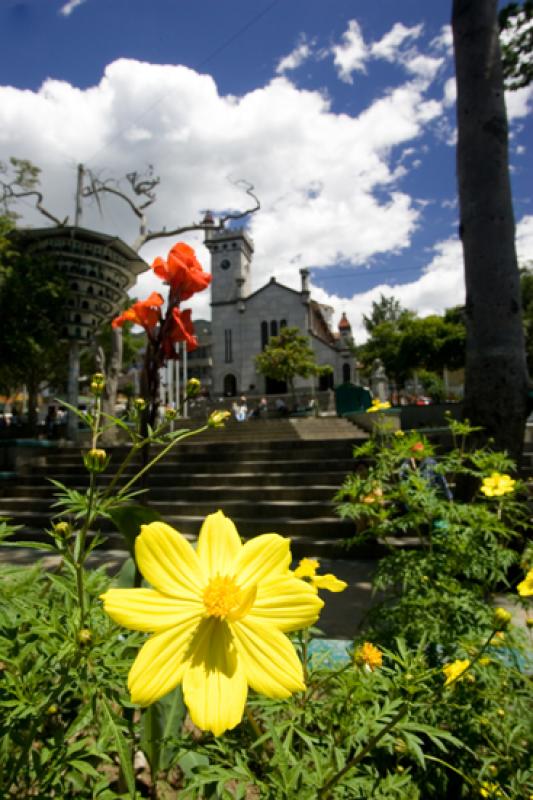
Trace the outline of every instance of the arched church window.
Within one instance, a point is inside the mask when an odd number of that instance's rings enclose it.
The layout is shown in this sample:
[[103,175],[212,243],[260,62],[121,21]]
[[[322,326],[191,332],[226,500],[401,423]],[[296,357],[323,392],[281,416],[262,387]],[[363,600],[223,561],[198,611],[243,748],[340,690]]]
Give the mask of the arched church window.
[[262,350],[264,350],[268,342],[268,324],[266,321],[262,321],[261,324],[261,344]]

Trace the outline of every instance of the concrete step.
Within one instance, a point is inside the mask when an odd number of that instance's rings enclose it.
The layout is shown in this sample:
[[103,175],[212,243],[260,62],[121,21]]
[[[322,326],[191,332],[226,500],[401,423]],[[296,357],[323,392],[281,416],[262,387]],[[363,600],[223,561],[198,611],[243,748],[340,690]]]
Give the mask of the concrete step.
[[[331,485],[319,485],[313,484],[306,486],[297,485],[261,486],[230,486],[219,483],[207,486],[157,486],[157,492],[152,491],[159,501],[172,502],[176,500],[185,501],[209,501],[218,502],[222,495],[227,501],[236,500],[241,500],[254,503],[262,501],[283,501],[304,502],[309,501],[311,493],[313,501],[329,502],[337,488]],[[27,506],[34,501],[45,499],[50,502],[54,499],[51,490],[50,483],[29,486],[20,485],[12,486],[1,501],[13,507],[14,503]],[[87,486],[81,484],[69,487],[85,493]],[[57,490],[52,486],[54,494]]]

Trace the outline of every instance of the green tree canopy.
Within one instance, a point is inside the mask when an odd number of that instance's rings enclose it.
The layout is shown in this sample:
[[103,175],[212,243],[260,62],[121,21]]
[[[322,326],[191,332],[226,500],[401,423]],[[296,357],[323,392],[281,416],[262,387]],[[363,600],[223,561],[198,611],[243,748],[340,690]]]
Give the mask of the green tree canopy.
[[331,367],[318,365],[308,337],[301,334],[298,328],[292,327],[284,327],[279,335],[271,338],[263,352],[255,358],[256,367],[259,373],[266,377],[281,381],[286,381],[291,393],[294,398],[294,378],[299,377],[305,378],[315,375],[325,374],[332,371]]
[[502,64],[505,86],[508,90],[516,90],[530,84],[533,80],[533,0],[525,0],[521,3],[513,2],[507,5],[499,11],[500,40],[502,55]]
[[402,310],[398,319],[381,321],[373,326],[369,340],[358,348],[358,356],[368,371],[375,358],[381,358],[388,376],[401,383],[414,371],[423,369],[438,373],[445,367],[455,369],[464,365],[465,342],[465,328],[461,309],[450,309],[445,312],[444,316],[432,315],[422,318],[416,316],[413,312]]
[[373,301],[370,316],[363,315],[363,322],[367,331],[372,334],[377,327],[383,323],[390,323],[397,324],[407,316],[411,317],[413,313],[403,308],[398,300],[393,296],[388,297],[380,293],[380,301]]
[[[2,358],[0,364],[0,386],[4,392],[11,392],[25,385],[28,391],[30,418],[30,425],[35,423],[35,411],[37,392],[42,384],[60,385],[65,379],[68,360],[66,345],[58,340],[60,324],[69,290],[67,280],[53,268],[47,258],[31,256],[17,251],[8,240],[4,248],[0,236],[0,340],[2,344]],[[7,231],[8,226],[4,218],[2,224]]]

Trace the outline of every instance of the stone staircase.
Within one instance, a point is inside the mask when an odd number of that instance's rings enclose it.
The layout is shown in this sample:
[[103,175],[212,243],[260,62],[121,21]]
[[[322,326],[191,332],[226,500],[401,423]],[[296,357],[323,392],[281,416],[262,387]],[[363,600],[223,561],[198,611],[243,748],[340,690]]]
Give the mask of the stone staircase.
[[[180,444],[149,472],[147,503],[161,514],[161,518],[190,538],[196,537],[205,515],[220,509],[233,519],[241,535],[245,537],[272,531],[291,537],[295,556],[329,554],[342,547],[344,540],[353,534],[353,523],[339,519],[335,514],[331,499],[347,473],[353,469],[352,447],[365,436],[346,420],[334,418],[291,419],[251,421],[239,424],[234,422],[221,429],[207,431]],[[19,540],[45,540],[44,528],[50,527],[55,511],[52,507],[56,490],[48,479],[53,477],[70,487],[84,491],[87,485],[87,474],[83,466],[79,447],[70,447],[43,456],[29,465],[14,478],[3,483],[0,495],[0,516],[8,518],[21,529],[16,533]],[[107,534],[106,548],[113,549],[123,547],[122,540],[108,520],[102,520],[101,529]],[[104,486],[127,451],[124,447],[113,448],[108,474],[98,479]],[[133,466],[126,475],[134,475]]]

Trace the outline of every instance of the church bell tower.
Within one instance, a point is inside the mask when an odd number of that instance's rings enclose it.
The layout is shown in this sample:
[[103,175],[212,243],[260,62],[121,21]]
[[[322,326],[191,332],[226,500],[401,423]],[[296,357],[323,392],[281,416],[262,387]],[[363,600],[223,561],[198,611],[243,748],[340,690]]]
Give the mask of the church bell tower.
[[243,228],[238,229],[206,230],[205,243],[211,255],[211,270],[212,274],[211,293],[211,305],[234,302],[247,297],[251,292],[250,267],[254,250],[253,243]]

